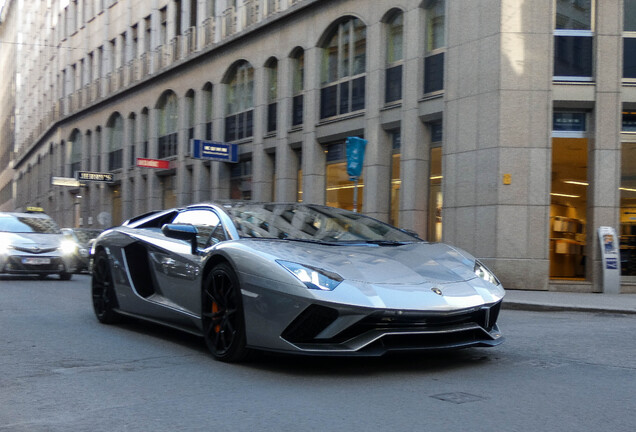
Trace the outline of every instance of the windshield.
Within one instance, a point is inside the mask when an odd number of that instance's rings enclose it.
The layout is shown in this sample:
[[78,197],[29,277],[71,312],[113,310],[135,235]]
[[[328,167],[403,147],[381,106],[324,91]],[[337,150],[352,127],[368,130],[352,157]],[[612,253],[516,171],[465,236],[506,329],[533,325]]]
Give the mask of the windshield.
[[34,233],[57,234],[61,233],[60,229],[52,219],[40,217],[20,216],[4,216],[0,218],[0,232],[21,233]]
[[349,211],[331,207],[300,204],[239,204],[233,206],[228,211],[241,237],[256,238],[275,238],[293,240],[305,240],[325,242],[410,242],[422,240],[399,229],[369,217]]

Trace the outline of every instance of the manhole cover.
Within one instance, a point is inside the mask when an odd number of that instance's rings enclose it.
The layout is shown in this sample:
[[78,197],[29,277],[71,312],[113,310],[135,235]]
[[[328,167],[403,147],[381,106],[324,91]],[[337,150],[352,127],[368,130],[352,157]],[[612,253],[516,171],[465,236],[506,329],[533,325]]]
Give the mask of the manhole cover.
[[487,399],[486,398],[479,396],[461,392],[456,392],[452,393],[449,393],[434,395],[430,397],[444,401],[451,402],[457,404],[461,404],[465,403],[478,401]]

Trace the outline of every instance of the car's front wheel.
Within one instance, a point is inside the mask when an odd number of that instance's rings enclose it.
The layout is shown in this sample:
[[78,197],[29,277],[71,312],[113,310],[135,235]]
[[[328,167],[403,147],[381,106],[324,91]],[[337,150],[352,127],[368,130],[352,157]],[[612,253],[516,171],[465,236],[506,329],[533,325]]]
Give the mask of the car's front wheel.
[[99,251],[95,258],[92,270],[92,279],[91,286],[94,311],[98,320],[102,323],[107,324],[111,324],[119,322],[121,317],[115,310],[118,306],[117,298],[114,290],[113,279],[107,255],[104,251]]
[[240,288],[237,276],[229,264],[222,263],[215,266],[206,278],[203,289],[202,310],[202,323],[205,342],[215,359],[227,362],[237,362],[245,359],[250,352],[246,345],[246,335],[244,315],[242,305]]
[[71,280],[72,276],[72,273],[66,272],[61,272],[59,276],[61,280],[66,281]]

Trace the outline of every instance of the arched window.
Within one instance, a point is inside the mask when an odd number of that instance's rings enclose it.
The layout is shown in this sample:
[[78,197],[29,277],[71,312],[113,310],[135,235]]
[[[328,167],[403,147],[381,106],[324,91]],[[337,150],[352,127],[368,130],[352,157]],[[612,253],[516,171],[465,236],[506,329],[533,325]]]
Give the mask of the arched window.
[[123,119],[119,113],[114,113],[107,124],[108,134],[108,170],[110,171],[122,168],[123,158],[123,144],[124,140]]
[[330,31],[322,47],[321,88],[321,106],[320,115],[322,119],[364,109],[365,105],[366,42],[366,28],[360,19],[349,18],[342,21]]
[[81,170],[82,148],[82,135],[80,131],[76,129],[72,133],[69,140],[70,152],[70,173],[73,178],[76,172]]
[[267,115],[267,132],[274,132],[277,128],[277,109],[278,87],[278,62],[274,57],[266,63],[267,77],[267,104],[268,108]]
[[177,155],[178,129],[178,102],[175,92],[169,91],[162,95],[157,105],[159,111],[158,116],[158,158],[164,158]]
[[402,11],[398,10],[391,13],[386,22],[386,62],[385,85],[385,103],[391,103],[402,99],[402,78],[403,56],[403,15]]
[[292,55],[292,96],[293,97],[292,104],[292,126],[300,125],[303,123],[304,107],[304,51],[299,47]]
[[228,79],[225,81],[228,86],[227,92],[225,126],[225,141],[228,142],[250,137],[253,135],[253,113],[254,105],[253,101],[254,83],[254,70],[248,61],[242,61],[233,66],[228,75]]

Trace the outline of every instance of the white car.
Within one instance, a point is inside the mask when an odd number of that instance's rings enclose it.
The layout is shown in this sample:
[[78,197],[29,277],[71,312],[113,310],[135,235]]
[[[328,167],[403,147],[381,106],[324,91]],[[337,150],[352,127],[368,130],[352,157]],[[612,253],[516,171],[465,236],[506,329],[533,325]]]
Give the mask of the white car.
[[75,269],[74,253],[78,244],[65,238],[56,222],[45,213],[28,213],[0,212],[0,274],[36,274],[42,278],[50,274],[57,274],[63,280],[70,280]]

